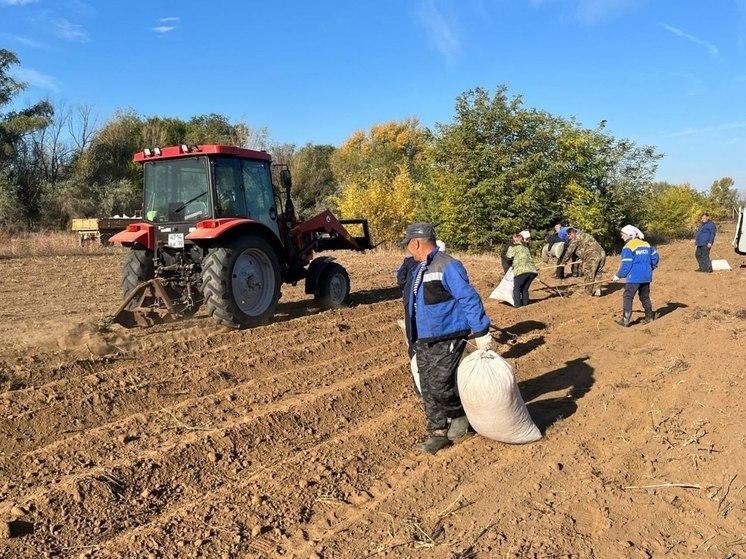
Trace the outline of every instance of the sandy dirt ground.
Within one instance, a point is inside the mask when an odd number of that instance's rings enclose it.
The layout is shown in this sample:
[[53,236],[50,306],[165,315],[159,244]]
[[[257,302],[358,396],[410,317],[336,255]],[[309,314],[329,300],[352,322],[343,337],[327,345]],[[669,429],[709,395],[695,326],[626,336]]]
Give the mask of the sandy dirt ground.
[[[728,245],[732,233],[720,236],[712,256],[729,258],[733,272],[696,274],[693,245],[683,242],[659,246],[662,261],[651,293],[660,318],[647,326],[639,323],[643,311],[636,301],[633,326],[625,330],[612,321],[620,316],[621,284],[607,285],[602,298],[589,298],[580,290],[534,291],[535,303],[519,310],[486,298],[501,276],[496,257],[462,257],[498,331],[499,351],[512,364],[529,412],[546,437],[536,444],[510,446],[475,436],[432,457],[413,450],[426,434],[423,406],[413,391],[405,345],[395,322],[403,313],[392,275],[403,254],[339,255],[352,276],[352,307],[320,313],[299,287],[285,287],[274,324],[252,330],[230,331],[217,327],[202,310],[192,319],[148,329],[99,331],[95,323],[118,307],[121,252],[100,256],[0,259],[0,558],[72,557],[79,558],[334,558],[401,557],[446,559],[497,558],[746,558],[746,423],[744,398],[746,351],[746,268]],[[617,257],[609,257],[607,277],[616,272]]]

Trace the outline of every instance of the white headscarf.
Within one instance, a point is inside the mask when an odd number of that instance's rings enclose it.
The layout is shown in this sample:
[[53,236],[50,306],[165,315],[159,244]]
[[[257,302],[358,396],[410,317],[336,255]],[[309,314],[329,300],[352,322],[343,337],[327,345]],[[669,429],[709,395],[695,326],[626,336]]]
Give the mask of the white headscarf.
[[531,239],[531,236],[529,231],[528,230],[524,230],[519,233],[525,240],[527,240]]
[[636,227],[628,224],[624,226],[621,230],[621,232],[627,235],[641,239],[644,239],[644,234]]

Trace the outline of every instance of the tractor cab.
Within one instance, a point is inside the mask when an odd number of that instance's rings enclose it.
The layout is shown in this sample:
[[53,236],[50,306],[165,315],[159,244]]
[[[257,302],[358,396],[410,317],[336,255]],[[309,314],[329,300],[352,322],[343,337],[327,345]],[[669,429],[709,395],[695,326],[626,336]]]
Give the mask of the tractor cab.
[[144,164],[144,191],[143,214],[145,221],[154,226],[155,245],[183,249],[186,235],[195,230],[197,223],[208,219],[237,218],[250,219],[264,225],[274,236],[279,236],[279,229],[276,193],[272,181],[270,156],[266,153],[226,146],[181,146],[145,150],[135,156],[135,161]]

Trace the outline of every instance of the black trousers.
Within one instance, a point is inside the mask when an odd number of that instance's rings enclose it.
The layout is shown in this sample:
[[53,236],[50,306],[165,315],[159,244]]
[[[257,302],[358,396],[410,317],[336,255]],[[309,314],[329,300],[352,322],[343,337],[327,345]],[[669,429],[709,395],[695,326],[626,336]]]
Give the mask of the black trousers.
[[695,256],[697,260],[699,269],[703,271],[710,272],[712,271],[712,267],[710,257],[710,248],[706,246],[696,246]]
[[623,294],[623,312],[632,312],[632,306],[635,294],[638,293],[640,301],[645,311],[651,314],[652,310],[652,303],[650,297],[650,283],[631,283],[627,282],[625,286]]
[[448,425],[448,418],[455,418],[465,415],[458,393],[456,381],[456,371],[467,342],[462,339],[452,339],[435,342],[416,342],[416,357],[420,378],[421,393],[425,406],[428,431],[446,429]]
[[529,301],[529,289],[532,282],[537,276],[539,274],[528,272],[530,273],[525,273],[514,276],[514,285],[513,289],[514,307],[519,307],[528,305]]

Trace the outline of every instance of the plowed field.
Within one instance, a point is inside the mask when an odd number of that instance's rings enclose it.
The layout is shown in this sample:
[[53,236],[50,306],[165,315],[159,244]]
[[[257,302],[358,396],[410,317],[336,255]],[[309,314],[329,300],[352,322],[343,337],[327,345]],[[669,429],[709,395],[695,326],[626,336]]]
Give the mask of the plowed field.
[[[728,258],[735,271],[696,274],[693,245],[685,242],[659,246],[662,261],[651,293],[660,318],[624,329],[614,323],[621,306],[621,284],[609,284],[601,298],[588,298],[581,290],[563,289],[564,297],[535,285],[535,303],[519,310],[486,298],[501,276],[497,258],[462,257],[496,327],[500,353],[513,364],[528,409],[545,436],[540,443],[513,447],[475,436],[432,457],[413,449],[425,436],[424,410],[412,387],[405,344],[395,321],[403,315],[393,278],[402,254],[338,255],[353,281],[352,307],[320,313],[297,286],[284,288],[275,323],[254,330],[230,331],[219,328],[202,311],[192,319],[144,330],[98,330],[95,322],[118,307],[121,252],[100,256],[0,259],[0,557],[153,558],[157,557],[322,558],[410,557],[419,558],[545,558],[746,557],[746,405],[744,401],[746,350],[746,272],[722,232],[712,256]],[[608,277],[616,270],[617,258],[609,257]],[[634,322],[643,315],[637,301]],[[546,271],[543,281],[556,283]]]

